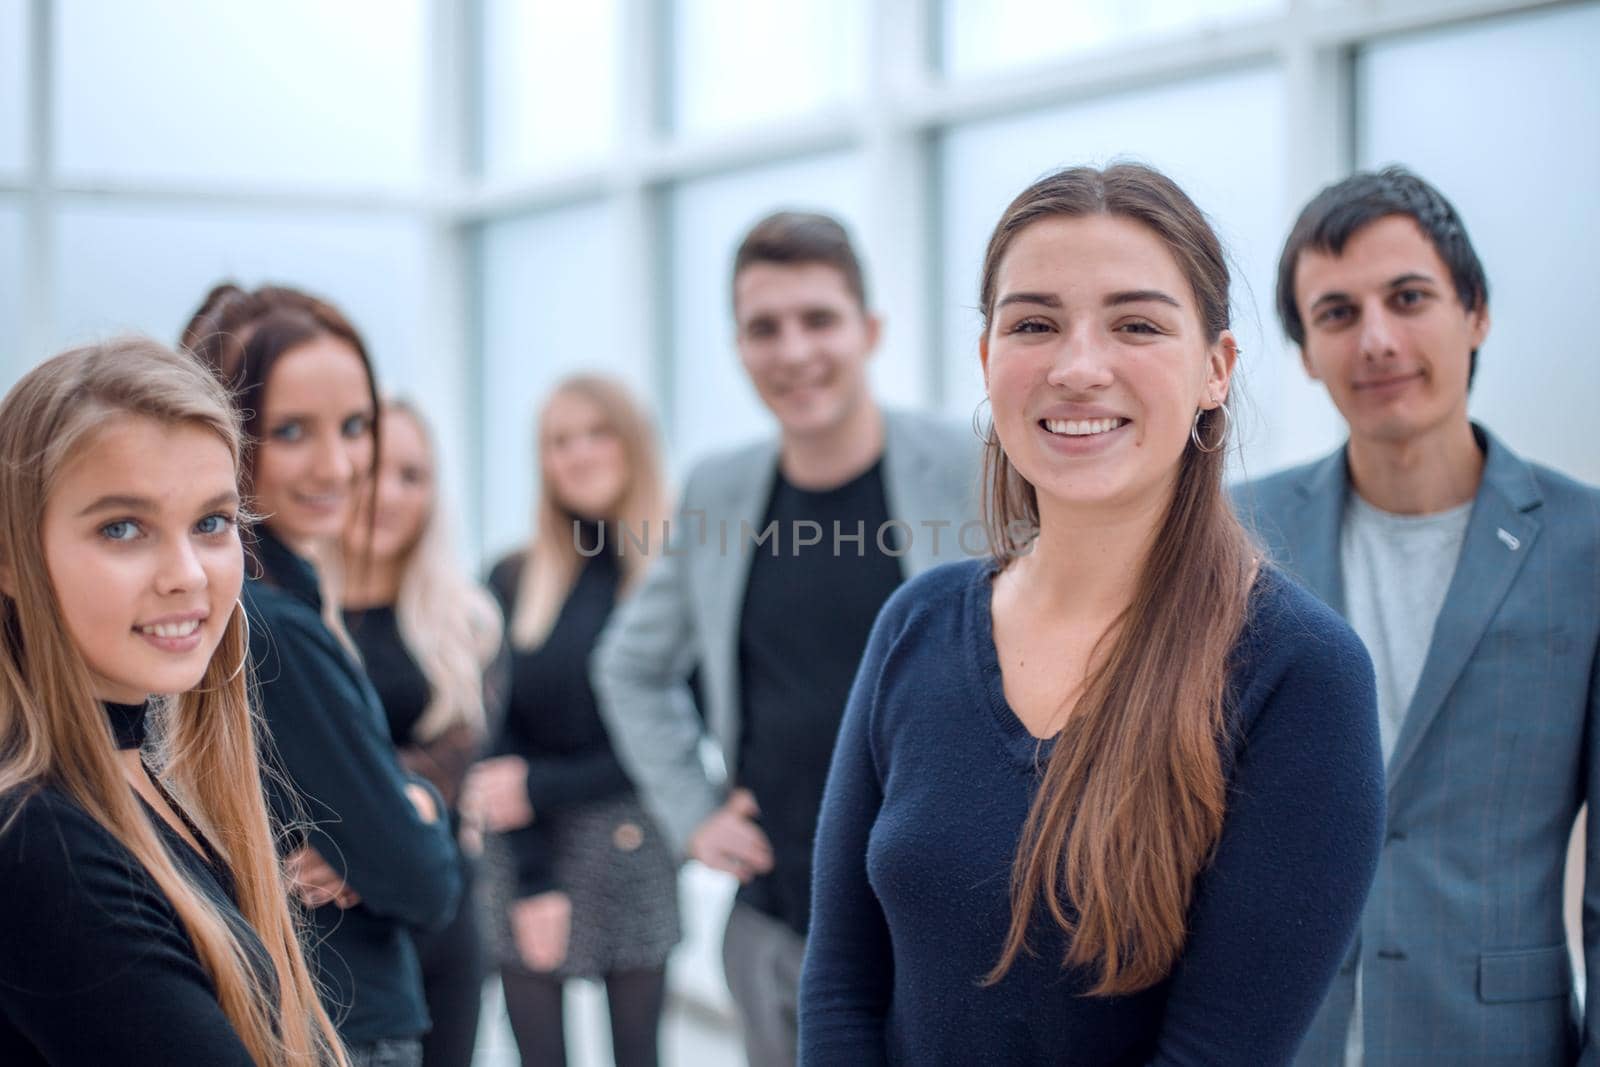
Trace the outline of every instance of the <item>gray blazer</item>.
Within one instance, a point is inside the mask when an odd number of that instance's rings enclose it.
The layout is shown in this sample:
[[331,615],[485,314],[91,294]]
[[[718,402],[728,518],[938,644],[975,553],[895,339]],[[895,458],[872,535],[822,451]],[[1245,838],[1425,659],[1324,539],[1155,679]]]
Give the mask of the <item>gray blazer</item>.
[[[1522,460],[1480,427],[1474,427],[1487,459],[1456,568],[1388,770],[1388,829],[1378,872],[1358,935],[1295,1061],[1310,1067],[1342,1065],[1360,962],[1366,1064],[1549,1065],[1600,1062],[1600,815],[1600,514],[1600,491]],[[1242,514],[1277,560],[1336,610],[1345,611],[1338,536],[1349,487],[1344,449],[1323,460],[1262,479],[1234,493]],[[1563,869],[1573,818],[1586,800],[1590,806],[1584,891],[1584,969],[1589,993],[1587,1012],[1579,1019],[1562,917]]]
[[[700,759],[701,721],[691,703],[685,679],[699,663],[707,724],[723,755],[729,779],[735,777],[741,714],[738,660],[739,627],[752,552],[772,550],[770,544],[755,547],[776,477],[779,451],[776,439],[708,457],[689,474],[671,538],[672,551],[655,559],[637,591],[617,607],[591,658],[591,673],[601,712],[619,754],[648,807],[682,855],[695,829],[723,802],[723,788],[712,780]],[[890,519],[908,525],[899,531],[902,570],[908,578],[936,564],[962,558],[962,525],[978,520],[979,444],[973,432],[925,415],[885,412],[884,487]],[[965,550],[976,555],[985,543],[978,526],[965,530]],[[789,532],[783,531],[781,545],[788,552]],[[848,540],[842,550],[858,551]]]

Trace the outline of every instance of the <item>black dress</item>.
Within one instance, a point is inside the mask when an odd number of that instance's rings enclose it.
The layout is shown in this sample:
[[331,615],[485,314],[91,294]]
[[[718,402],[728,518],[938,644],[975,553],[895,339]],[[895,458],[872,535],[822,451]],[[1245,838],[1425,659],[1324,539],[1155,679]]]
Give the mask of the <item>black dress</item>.
[[[500,921],[500,953],[503,963],[520,966],[505,911],[514,900],[555,889],[567,893],[572,903],[572,923],[567,956],[555,973],[562,977],[599,978],[615,972],[659,968],[681,937],[675,861],[663,836],[645,810],[610,744],[588,678],[588,659],[614,605],[621,573],[614,552],[605,551],[585,562],[544,643],[532,650],[513,650],[510,700],[494,753],[519,755],[529,763],[528,791],[536,822],[525,830],[490,838],[494,872],[492,889]],[[489,582],[508,620],[513,619],[524,556],[511,556],[495,567]],[[594,544],[595,530],[589,530],[585,544]]]
[[[168,1067],[177,1064],[254,1067],[254,1062],[218,1003],[215,990],[174,907],[129,851],[58,788],[44,785],[0,798],[0,966],[0,1063],[10,1067]],[[159,815],[145,807],[161,841],[188,880],[223,915],[270,989],[273,970],[263,945],[238,910],[232,874],[201,835],[190,827],[206,853],[201,855]],[[109,706],[124,747],[138,747],[126,730],[142,730],[143,708]]]

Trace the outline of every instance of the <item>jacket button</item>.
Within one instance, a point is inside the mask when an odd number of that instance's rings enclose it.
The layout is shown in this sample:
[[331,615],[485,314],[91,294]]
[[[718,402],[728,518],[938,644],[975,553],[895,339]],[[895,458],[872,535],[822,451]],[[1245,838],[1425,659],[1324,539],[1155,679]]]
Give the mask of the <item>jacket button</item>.
[[1403,961],[1407,959],[1406,953],[1397,949],[1386,948],[1384,949],[1379,949],[1376,953],[1377,958],[1384,960]]

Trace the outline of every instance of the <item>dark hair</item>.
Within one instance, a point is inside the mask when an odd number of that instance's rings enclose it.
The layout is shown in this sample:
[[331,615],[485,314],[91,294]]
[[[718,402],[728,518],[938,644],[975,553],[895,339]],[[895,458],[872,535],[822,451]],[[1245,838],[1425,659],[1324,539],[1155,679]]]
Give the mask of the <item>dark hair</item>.
[[[251,492],[255,463],[255,445],[261,439],[265,388],[274,365],[288,350],[321,337],[333,337],[349,345],[359,357],[366,372],[373,412],[373,434],[376,447],[380,406],[371,360],[358,331],[342,313],[330,303],[297,289],[267,284],[249,292],[229,281],[213,287],[182,332],[181,345],[206,363],[232,393],[247,440],[241,470],[242,489]],[[376,472],[379,450],[374,446],[372,474]]]
[[758,263],[770,263],[789,266],[816,263],[833,267],[842,275],[847,287],[863,309],[868,306],[863,268],[845,227],[835,218],[820,213],[789,211],[780,211],[762,219],[746,234],[736,253],[732,276],[734,284],[745,269]]
[[[1223,490],[1228,422],[1219,408],[1201,414],[1196,434],[1218,444],[1209,452],[1189,442],[1178,458],[1176,486],[1137,579],[1133,600],[1101,640],[1110,647],[1099,668],[1091,671],[1046,763],[1013,860],[1010,929],[988,982],[997,982],[1025,951],[1035,909],[1041,905],[1070,939],[1063,966],[1091,968],[1097,980],[1090,995],[1121,995],[1148,988],[1167,977],[1183,951],[1195,881],[1215,850],[1227,804],[1221,747],[1225,738],[1224,700],[1231,652],[1242,629],[1257,567],[1255,552]],[[1107,215],[1148,228],[1167,247],[1194,292],[1207,341],[1215,343],[1229,324],[1229,275],[1222,247],[1202,212],[1174,182],[1150,167],[1122,163],[1105,169],[1071,168],[1040,178],[1008,206],[987,245],[979,302],[987,329],[993,313],[1001,263],[1019,233],[1041,220]],[[985,520],[998,567],[1008,567],[1027,547],[1015,543],[1013,530],[1039,528],[1038,493],[1011,464],[992,424],[985,449]]]
[[[1278,310],[1285,332],[1297,345],[1305,346],[1305,326],[1296,303],[1295,274],[1300,254],[1307,249],[1340,255],[1348,241],[1362,228],[1380,219],[1395,216],[1409,217],[1417,224],[1445,264],[1462,307],[1470,313],[1488,305],[1488,284],[1485,271],[1457,211],[1438,189],[1400,165],[1392,165],[1376,172],[1359,172],[1323,189],[1303,209],[1288,237],[1279,262],[1276,297]],[[1476,374],[1478,352],[1474,348],[1470,354],[1468,388]]]

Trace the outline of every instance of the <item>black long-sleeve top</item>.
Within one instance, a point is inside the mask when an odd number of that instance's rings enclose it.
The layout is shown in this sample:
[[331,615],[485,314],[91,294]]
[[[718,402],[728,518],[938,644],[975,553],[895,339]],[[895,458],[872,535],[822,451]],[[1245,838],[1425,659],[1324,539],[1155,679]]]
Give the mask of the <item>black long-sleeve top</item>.
[[344,911],[330,904],[314,910],[310,956],[328,1007],[346,1041],[355,1044],[420,1037],[429,1027],[418,962],[409,929],[437,929],[452,919],[461,888],[461,874],[447,818],[425,823],[403,792],[409,778],[397,761],[380,702],[361,667],[323,622],[319,583],[313,568],[263,526],[254,549],[262,574],[246,582],[244,600],[251,627],[251,656],[260,692],[260,704],[279,764],[298,795],[295,799],[270,786],[268,796],[279,819],[309,819],[303,836],[361,897],[361,903]]
[[[492,751],[520,756],[529,764],[527,795],[535,814],[535,824],[508,835],[517,858],[517,893],[523,897],[556,888],[546,837],[538,823],[540,813],[631,792],[634,787],[618,760],[598,710],[587,669],[589,656],[615,604],[621,574],[614,546],[608,536],[605,549],[585,561],[544,642],[535,649],[512,651],[511,690],[503,725]],[[520,553],[503,560],[492,570],[489,583],[508,621],[514,617],[517,591],[526,557]],[[599,543],[599,527],[584,523],[581,545],[592,547]]]
[[441,793],[451,810],[453,820],[462,782],[473,761],[482,753],[483,732],[463,723],[448,728],[436,737],[421,740],[416,731],[433,697],[432,685],[404,640],[394,605],[376,605],[360,609],[346,609],[343,613],[345,625],[360,654],[362,663],[384,709],[390,739],[406,769],[425,778]]
[[[253,1067],[253,1060],[222,1010],[212,984],[176,911],[152,878],[127,849],[59,789],[46,785],[0,798],[0,966],[0,1063],[12,1067],[103,1067],[168,1067],[177,1064]],[[161,841],[192,885],[216,907],[270,987],[271,965],[263,945],[238,910],[232,873],[193,827],[207,854],[202,856],[159,815],[145,807]]]

